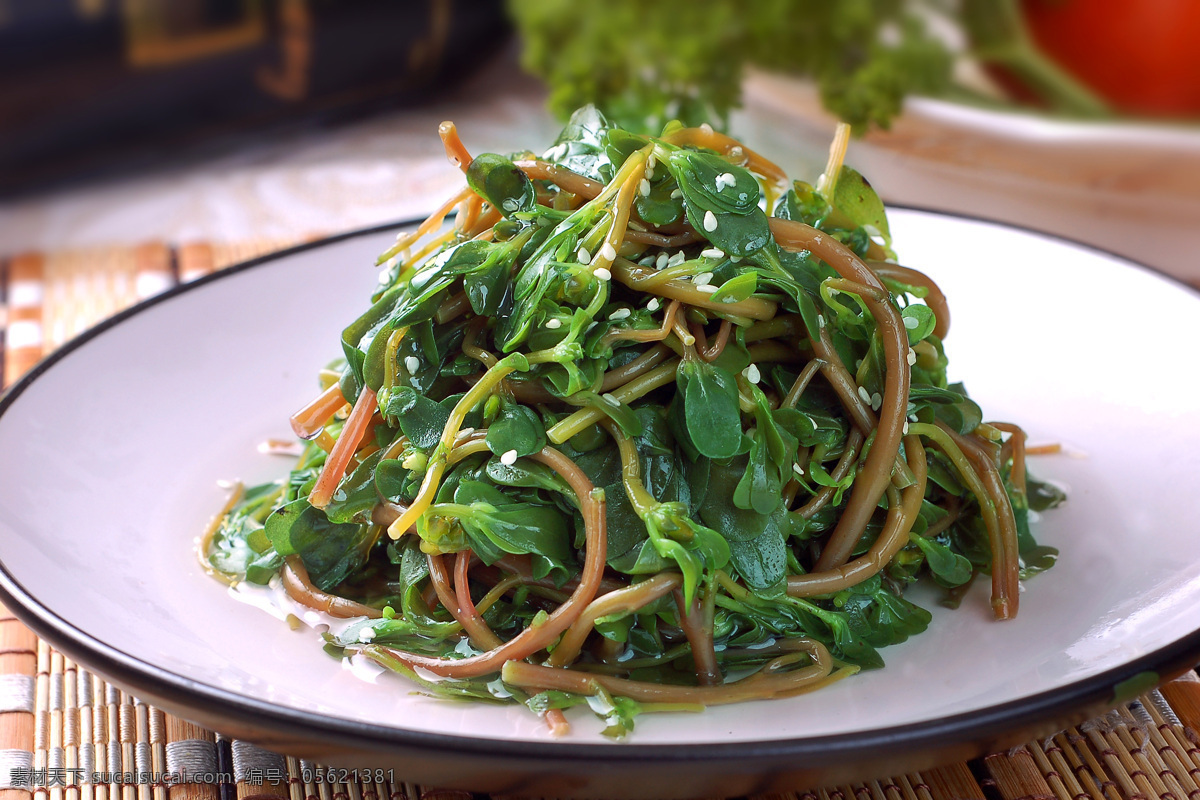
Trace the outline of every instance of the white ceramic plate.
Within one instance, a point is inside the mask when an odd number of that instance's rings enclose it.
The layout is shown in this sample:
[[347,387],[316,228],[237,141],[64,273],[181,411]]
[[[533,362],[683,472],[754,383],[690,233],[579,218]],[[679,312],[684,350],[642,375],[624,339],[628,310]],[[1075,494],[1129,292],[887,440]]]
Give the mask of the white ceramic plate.
[[1038,523],[1038,538],[1063,552],[1056,568],[1028,582],[1017,620],[998,624],[989,618],[985,586],[977,586],[957,612],[936,608],[929,632],[883,652],[889,666],[810,695],[686,714],[644,715],[630,741],[611,743],[581,714],[569,738],[555,739],[523,708],[455,703],[415,696],[399,678],[366,682],[323,653],[312,630],[295,631],[261,610],[232,600],[224,587],[203,575],[193,553],[194,540],[225,499],[217,479],[267,480],[287,471],[287,461],[255,451],[265,438],[288,438],[288,415],[314,393],[317,368],[338,354],[339,329],[361,311],[375,278],[373,256],[390,244],[395,231],[368,232],[311,245],[211,276],[124,313],[55,354],[0,401],[0,595],[44,637],[98,672],[173,712],[241,737],[329,762],[391,764],[405,779],[527,794],[736,795],[760,789],[865,776],[969,757],[1078,720],[1145,681],[1178,673],[1200,657],[1200,561],[1193,498],[1200,472],[1200,378],[1191,366],[1200,296],[1147,270],[1079,245],[983,222],[899,208],[892,216],[898,252],[942,284],[954,315],[948,343],[953,378],[963,379],[989,418],[1021,422],[1036,442],[1062,442],[1067,453],[1037,459],[1035,474],[1065,484],[1071,500]]

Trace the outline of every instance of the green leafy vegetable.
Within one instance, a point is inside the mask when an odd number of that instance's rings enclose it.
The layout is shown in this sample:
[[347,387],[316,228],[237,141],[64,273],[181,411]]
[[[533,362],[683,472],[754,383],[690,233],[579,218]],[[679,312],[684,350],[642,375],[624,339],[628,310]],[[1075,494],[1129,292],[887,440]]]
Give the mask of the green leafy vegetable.
[[[771,698],[884,664],[880,650],[925,630],[931,615],[903,597],[909,583],[932,583],[960,602],[990,573],[997,617],[1014,612],[1020,580],[1051,567],[1058,552],[1032,537],[1032,517],[1062,501],[1061,491],[1028,477],[1012,425],[989,425],[962,385],[950,383],[934,310],[938,295],[916,278],[883,282],[898,293],[885,295],[867,261],[888,255],[886,212],[865,180],[845,167],[829,198],[808,182],[794,182],[767,216],[768,200],[784,187],[776,167],[710,130],[670,125],[652,137],[621,131],[594,109],[582,109],[544,155],[480,155],[466,166],[469,195],[459,222],[402,241],[369,310],[342,331],[342,354],[322,379],[323,392],[293,423],[310,437],[288,478],[241,493],[205,541],[206,562],[223,581],[278,585],[302,608],[348,618],[323,636],[328,653],[366,656],[435,696],[523,704],[560,725],[560,711],[589,709],[613,736],[627,736],[641,712],[691,709],[727,691]],[[645,681],[672,687],[670,704],[641,693]]]

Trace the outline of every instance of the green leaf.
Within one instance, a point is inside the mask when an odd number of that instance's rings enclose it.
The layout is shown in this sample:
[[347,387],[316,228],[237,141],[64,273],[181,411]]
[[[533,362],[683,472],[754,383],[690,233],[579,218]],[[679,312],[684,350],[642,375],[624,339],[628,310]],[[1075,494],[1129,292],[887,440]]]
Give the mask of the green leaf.
[[755,271],[749,270],[726,281],[718,287],[717,291],[711,295],[712,302],[732,304],[747,299],[756,292],[758,275]]
[[611,167],[605,151],[604,139],[606,131],[611,127],[604,115],[595,106],[576,103],[573,112],[551,148],[543,155],[546,159],[587,177],[600,181],[606,180],[604,172]]
[[769,514],[782,503],[782,472],[771,460],[764,436],[761,432],[752,439],[746,470],[734,491],[733,500],[736,506],[743,509],[751,509],[760,514]]
[[351,403],[357,395],[357,388],[363,384],[363,366],[367,351],[377,334],[385,325],[385,321],[389,316],[396,304],[407,290],[406,285],[401,284],[391,288],[376,300],[368,310],[343,330],[341,341],[349,369],[346,374],[352,377],[357,385],[355,392],[348,393],[343,386],[343,396]]
[[669,179],[652,182],[649,195],[638,194],[635,200],[635,206],[638,216],[648,224],[661,227],[672,225],[682,220],[684,213],[684,203],[682,197],[672,197],[677,187],[676,181]]
[[827,200],[810,184],[797,180],[778,202],[774,211],[774,217],[803,223],[817,228],[831,210]]
[[513,450],[519,458],[539,452],[546,444],[545,428],[539,415],[532,409],[516,403],[504,402],[499,415],[487,428],[486,441],[493,453],[500,455]]
[[406,587],[418,587],[429,575],[429,562],[425,554],[421,552],[418,538],[405,536],[397,546],[402,548],[401,552],[399,574],[401,583]]
[[910,345],[915,344],[929,336],[933,331],[936,324],[936,319],[933,313],[927,306],[915,304],[903,309],[901,314]]
[[736,380],[733,375],[720,368],[697,359],[686,359],[679,364],[677,379],[682,391],[686,421],[692,443],[701,454],[714,459],[730,458],[741,451],[743,437]]
[[946,546],[937,541],[910,532],[910,540],[916,543],[924,553],[930,570],[942,585],[951,587],[964,584],[971,579],[973,568],[968,558],[953,552]]
[[747,169],[734,164],[715,154],[684,150],[676,150],[669,155],[668,166],[677,181],[691,212],[693,208],[698,209],[700,216],[710,210],[717,214],[745,215],[757,210],[761,192],[757,179]]
[[713,463],[709,471],[706,493],[697,513],[704,524],[718,531],[730,542],[754,538],[761,534],[770,522],[770,517],[752,509],[739,507],[734,500],[736,488],[746,469],[748,458],[744,456],[725,463]]
[[876,649],[860,634],[854,630],[845,616],[835,613],[826,613],[821,618],[829,627],[830,634],[826,643],[835,658],[868,669],[880,668],[884,666],[883,660]]
[[940,404],[934,406],[935,417],[962,435],[967,435],[974,431],[982,422],[982,412],[979,406],[967,396],[965,389],[962,384],[951,384],[949,389],[958,393],[961,399],[951,404]]
[[871,185],[862,175],[848,165],[843,165],[837,179],[833,201],[833,206],[856,225],[865,228],[869,234],[882,236],[885,249],[891,245],[891,237],[884,205]]
[[515,554],[533,554],[542,556],[557,565],[574,567],[574,556],[566,517],[556,508],[542,504],[514,502],[496,487],[475,480],[463,480],[455,491],[453,504],[436,504],[430,508],[434,514],[444,513],[462,527],[472,544],[472,549],[483,549],[489,544],[504,552]]
[[276,510],[266,521],[266,533],[275,549],[282,556],[297,554],[301,557],[314,585],[321,590],[329,590],[360,568],[366,557],[366,550],[371,541],[368,535],[371,525],[337,524],[330,521],[323,512],[310,505],[306,498],[300,498]]
[[798,446],[797,438],[778,422],[766,396],[757,386],[752,385],[750,389],[755,401],[754,411],[756,426],[746,471],[734,492],[734,503],[742,508],[752,508],[760,514],[769,514],[782,504],[782,488],[790,479]]
[[[605,445],[573,457],[576,463],[596,487],[603,489],[605,494],[606,527],[608,538],[608,560],[610,564],[627,563],[621,559],[647,539],[648,533],[629,500],[622,481],[621,460],[616,447],[608,436],[604,436]],[[628,568],[618,568],[628,573]]]
[[798,444],[807,447],[824,446],[828,448],[834,448],[847,437],[848,429],[847,423],[843,420],[820,411],[805,409],[780,408],[773,411],[771,416],[798,440]]
[[512,487],[541,489],[559,494],[573,503],[574,494],[565,480],[556,472],[542,463],[527,459],[519,460],[510,466],[502,463],[499,458],[491,458],[486,462],[485,469],[487,477],[497,484]]
[[414,447],[425,449],[433,448],[440,439],[451,413],[453,404],[438,403],[406,386],[397,386],[390,393],[385,411],[385,415],[398,421],[399,426]]
[[1058,550],[1054,547],[1039,545],[1032,534],[1029,523],[1029,510],[1024,499],[1010,491],[1010,495],[1018,536],[1018,547],[1021,564],[1021,575],[1023,579],[1047,570],[1054,566],[1058,557]]
[[213,537],[206,555],[209,563],[222,574],[244,577],[249,582],[261,585],[268,583],[281,566],[283,559],[274,549],[263,527],[263,521],[271,512],[272,507],[281,497],[283,488],[282,481],[252,487],[246,490],[241,500],[222,521]]
[[768,524],[758,536],[750,539],[729,541],[730,561],[738,574],[753,592],[766,592],[779,589],[781,583],[785,582],[787,571],[787,552],[782,527],[776,524]]
[[333,523],[345,523],[368,524],[371,520],[371,511],[379,502],[374,473],[383,455],[383,451],[377,451],[363,460],[354,470],[344,477],[332,496],[325,510],[326,515]]
[[1066,500],[1066,495],[1062,490],[1052,484],[1035,480],[1027,475],[1026,482],[1026,494],[1028,505],[1031,510],[1040,512],[1057,506]]
[[[764,248],[768,243],[773,241],[765,213],[756,207],[744,214],[738,213],[712,212],[689,204],[687,208],[687,216],[690,223],[716,246],[732,257],[747,257]],[[707,215],[712,214],[711,220]]]
[[602,138],[605,143],[605,153],[613,169],[618,170],[633,153],[644,147],[649,143],[647,138],[627,131],[620,128],[608,128],[604,133]]
[[472,309],[476,314],[487,317],[497,316],[505,299],[510,276],[511,262],[506,259],[497,259],[479,269],[464,275],[464,288]]
[[399,502],[405,499],[404,489],[410,478],[411,472],[404,467],[400,459],[382,459],[378,463],[374,472],[375,486],[376,490],[380,496],[394,502]]
[[518,212],[530,212],[536,204],[536,192],[529,177],[509,159],[497,154],[485,153],[474,158],[467,170],[466,179],[471,188],[508,219]]
[[606,397],[591,391],[580,391],[573,395],[573,400],[585,402],[590,407],[601,412],[611,419],[622,431],[627,437],[638,437],[642,432],[641,421],[628,405],[618,402],[610,402]]

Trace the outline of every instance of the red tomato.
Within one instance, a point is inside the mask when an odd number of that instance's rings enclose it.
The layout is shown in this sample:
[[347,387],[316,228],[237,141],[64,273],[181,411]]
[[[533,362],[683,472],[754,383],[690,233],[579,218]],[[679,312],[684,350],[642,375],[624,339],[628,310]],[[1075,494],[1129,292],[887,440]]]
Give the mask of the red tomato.
[[1032,38],[1043,52],[1121,111],[1149,116],[1194,116],[1200,114],[1200,0],[1021,0]]

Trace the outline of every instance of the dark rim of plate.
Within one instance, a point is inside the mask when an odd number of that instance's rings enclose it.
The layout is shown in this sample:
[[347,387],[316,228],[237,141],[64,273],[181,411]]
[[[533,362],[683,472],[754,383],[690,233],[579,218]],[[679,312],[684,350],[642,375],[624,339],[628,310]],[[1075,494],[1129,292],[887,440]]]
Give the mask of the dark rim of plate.
[[[743,775],[772,765],[792,769],[865,760],[926,750],[960,749],[974,742],[983,747],[1056,720],[1081,719],[1080,714],[1131,700],[1160,678],[1176,676],[1194,667],[1200,656],[1200,627],[1168,645],[1098,674],[1055,689],[965,713],[894,727],[807,738],[691,744],[641,744],[635,735],[618,746],[460,736],[408,730],[299,711],[202,683],[143,661],[85,633],[41,604],[0,561],[0,599],[37,634],[76,657],[82,664],[131,688],[185,707],[204,707],[209,715],[232,719],[281,734],[284,741],[304,739],[369,751],[402,750],[413,753],[474,755],[503,758],[512,764],[537,762],[539,771],[565,767],[659,765],[669,762],[702,762],[733,767]],[[390,231],[417,222],[410,220],[343,233],[243,262],[170,289],[102,321],[48,356],[0,397],[0,418],[32,382],[77,348],[134,315],[198,287],[299,253],[358,237]],[[891,203],[887,207],[1006,228],[1081,248],[1163,278],[1200,299],[1197,289],[1161,271],[1102,248],[1029,227],[994,221],[983,217]]]

